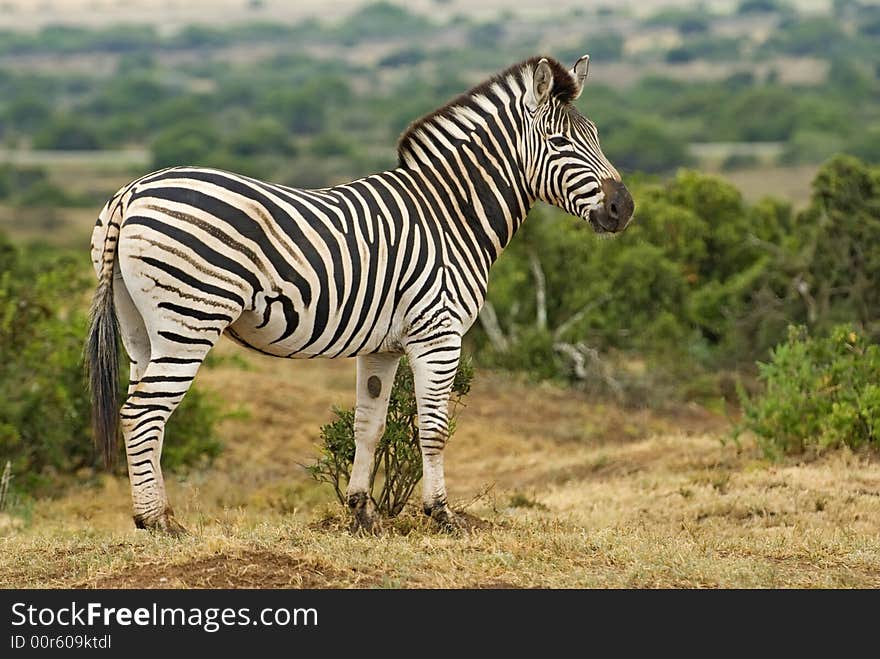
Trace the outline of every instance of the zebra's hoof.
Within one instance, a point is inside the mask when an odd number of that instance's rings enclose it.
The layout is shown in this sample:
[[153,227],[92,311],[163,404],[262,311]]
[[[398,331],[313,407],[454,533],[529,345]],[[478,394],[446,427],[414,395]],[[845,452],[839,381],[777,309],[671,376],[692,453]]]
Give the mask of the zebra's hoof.
[[438,526],[442,532],[454,534],[466,534],[470,532],[470,526],[464,518],[454,512],[445,504],[432,507],[426,507],[425,511]]
[[353,516],[350,528],[352,535],[379,535],[382,531],[382,525],[379,516],[376,514],[374,505],[368,496],[364,493],[360,493],[349,496],[348,504]]
[[180,537],[188,534],[186,528],[177,521],[173,511],[170,507],[167,507],[159,517],[152,519],[148,519],[140,515],[135,515],[134,520],[135,526],[140,529],[144,529],[149,531],[163,533],[173,537]]

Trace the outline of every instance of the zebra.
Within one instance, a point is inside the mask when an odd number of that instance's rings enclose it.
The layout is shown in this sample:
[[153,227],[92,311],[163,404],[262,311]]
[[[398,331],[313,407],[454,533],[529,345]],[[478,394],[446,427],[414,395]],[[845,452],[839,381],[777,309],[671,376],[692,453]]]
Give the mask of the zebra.
[[[175,534],[186,533],[169,505],[160,464],[166,422],[186,393],[206,355],[222,336],[263,354],[287,358],[356,357],[355,454],[346,495],[355,531],[377,531],[376,510],[368,494],[368,480],[376,446],[384,431],[392,382],[402,355],[407,356],[414,378],[423,469],[423,510],[444,529],[462,525],[448,503],[442,454],[448,435],[448,402],[464,336],[485,301],[489,270],[539,199],[587,221],[598,234],[622,232],[632,218],[634,203],[618,172],[602,152],[595,124],[574,107],[588,74],[589,58],[586,54],[569,70],[551,57],[533,57],[514,65],[411,124],[397,141],[398,166],[348,183],[321,189],[298,189],[219,170],[194,166],[174,167],[150,173],[124,186],[103,206],[91,238],[91,257],[98,278],[86,347],[95,437],[108,465],[113,460],[120,426],[126,451],[135,526]],[[128,393],[120,408],[118,394],[118,337],[131,360]]]

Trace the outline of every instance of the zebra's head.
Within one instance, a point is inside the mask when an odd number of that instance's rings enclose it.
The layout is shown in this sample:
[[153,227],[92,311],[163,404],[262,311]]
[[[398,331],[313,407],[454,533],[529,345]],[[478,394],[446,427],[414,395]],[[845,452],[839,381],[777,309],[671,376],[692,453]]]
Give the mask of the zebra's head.
[[543,58],[533,64],[530,82],[526,68],[527,88],[526,105],[531,126],[527,126],[525,164],[533,194],[540,199],[588,221],[597,233],[619,232],[626,228],[634,212],[634,202],[618,172],[601,151],[596,125],[577,110],[572,103],[581,94],[589,65],[589,55],[583,55],[569,72],[555,60]]

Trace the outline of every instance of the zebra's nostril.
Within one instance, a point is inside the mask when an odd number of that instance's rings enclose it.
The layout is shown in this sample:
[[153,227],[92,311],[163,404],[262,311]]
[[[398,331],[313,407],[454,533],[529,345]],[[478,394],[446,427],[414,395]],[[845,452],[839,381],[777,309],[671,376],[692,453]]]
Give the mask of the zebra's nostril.
[[612,202],[610,205],[609,211],[612,218],[616,218],[618,215],[618,208],[616,204]]

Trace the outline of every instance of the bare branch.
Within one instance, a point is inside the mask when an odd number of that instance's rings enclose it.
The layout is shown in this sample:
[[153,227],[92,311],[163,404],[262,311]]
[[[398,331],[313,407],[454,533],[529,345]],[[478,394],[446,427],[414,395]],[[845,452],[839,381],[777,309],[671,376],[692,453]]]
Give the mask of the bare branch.
[[758,247],[779,257],[781,256],[785,256],[785,253],[779,246],[767,241],[763,240],[753,233],[748,233],[746,237],[746,243],[750,246]]
[[537,254],[533,249],[529,249],[528,252],[530,267],[535,284],[536,308],[536,327],[540,330],[547,330],[546,284],[546,280],[540,260]]
[[591,301],[570,317],[559,325],[558,325],[553,334],[556,341],[560,340],[564,333],[575,324],[586,314],[597,306],[603,303],[611,298],[611,294],[609,293]]
[[586,358],[576,347],[568,343],[557,342],[553,344],[553,349],[570,358],[572,361],[575,377],[581,380],[586,380],[588,376],[588,372],[586,366]]
[[11,462],[7,460],[2,476],[0,479],[0,511],[4,510],[7,504],[7,500],[10,482],[12,478]]
[[817,318],[816,302],[810,291],[809,283],[799,274],[794,281],[794,289],[802,298],[807,306],[808,320],[811,325],[815,323]]
[[610,367],[601,359],[597,350],[581,342],[574,344],[562,342],[553,343],[553,349],[571,359],[575,375],[578,379],[587,381],[593,373],[608,387],[617,399],[623,399],[623,389],[619,382],[612,376]]
[[459,511],[463,511],[480,501],[486,499],[495,487],[497,483],[493,482],[484,485],[470,500],[463,502],[456,502],[453,506],[454,510]]
[[478,315],[481,324],[494,349],[500,352],[506,352],[509,348],[509,342],[501,328],[494,306],[488,299],[485,303]]

